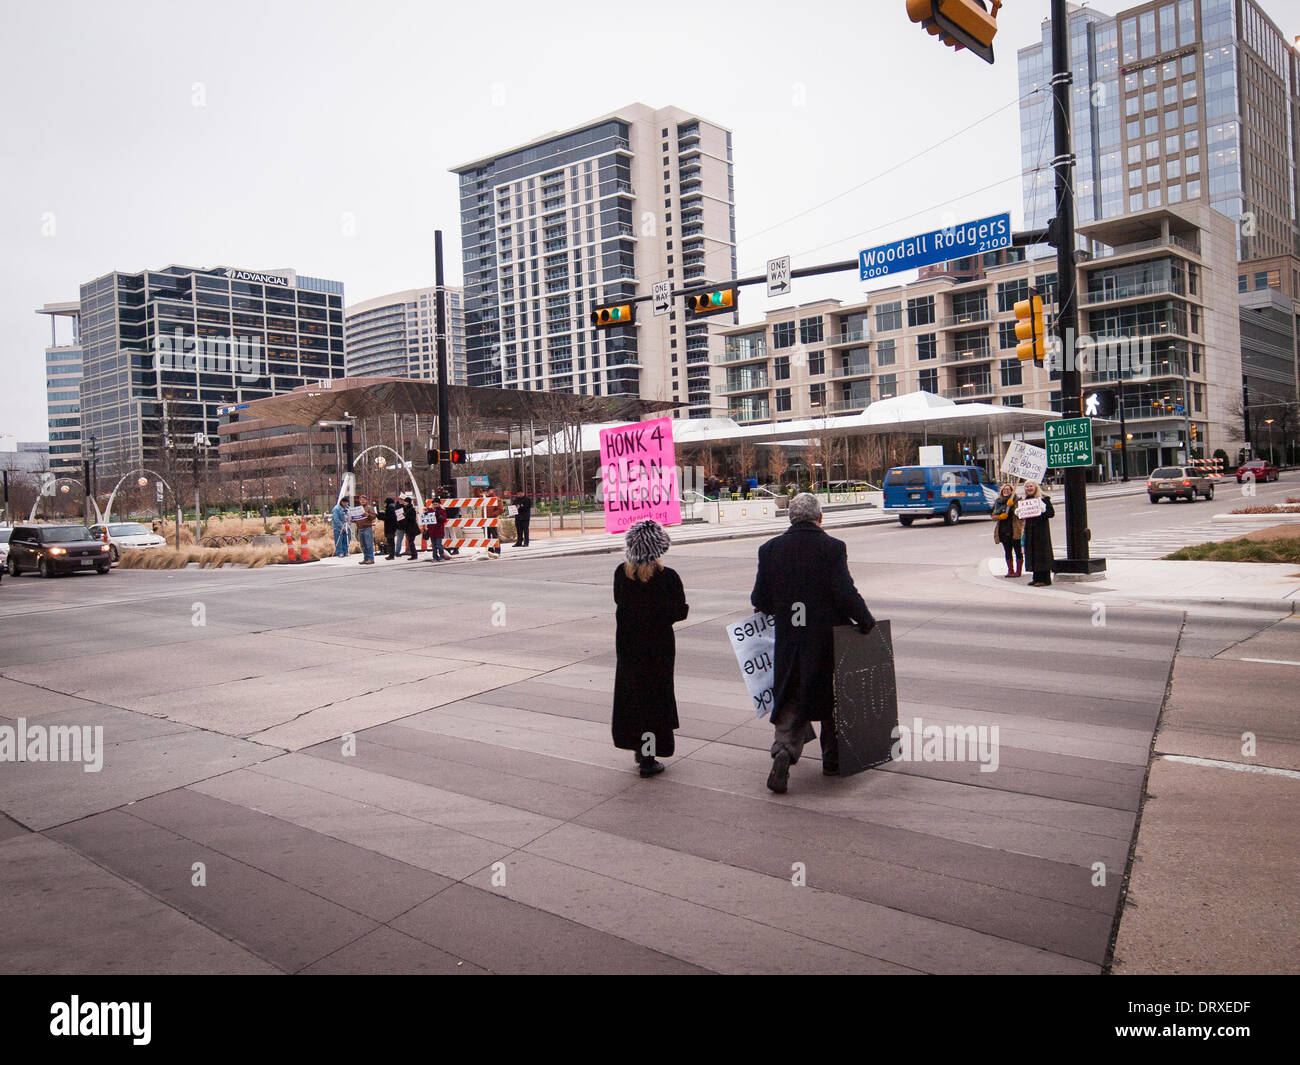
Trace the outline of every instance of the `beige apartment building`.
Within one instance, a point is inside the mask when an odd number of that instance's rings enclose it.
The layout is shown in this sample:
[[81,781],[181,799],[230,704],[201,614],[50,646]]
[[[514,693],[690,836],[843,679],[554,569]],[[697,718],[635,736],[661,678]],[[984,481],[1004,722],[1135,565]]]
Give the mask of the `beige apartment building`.
[[[1017,360],[1014,307],[1034,286],[1054,310],[1056,287],[1055,259],[1028,260],[1018,248],[953,262],[909,284],[875,290],[857,304],[828,299],[770,312],[762,323],[728,328],[718,365],[723,377],[716,387],[730,417],[741,424],[853,415],[876,401],[919,390],[954,400],[1061,411],[1058,371]],[[1130,214],[1080,229],[1094,249],[1079,264],[1080,330],[1110,347],[1091,353],[1083,387],[1122,389],[1130,475],[1176,461],[1191,439],[1193,454],[1222,448],[1235,458],[1236,445],[1230,438],[1231,400],[1240,395],[1241,359],[1233,224],[1205,204],[1186,204]],[[1098,424],[1097,443],[1108,470],[1122,432],[1118,421]],[[1229,270],[1209,267],[1210,262],[1229,263]]]

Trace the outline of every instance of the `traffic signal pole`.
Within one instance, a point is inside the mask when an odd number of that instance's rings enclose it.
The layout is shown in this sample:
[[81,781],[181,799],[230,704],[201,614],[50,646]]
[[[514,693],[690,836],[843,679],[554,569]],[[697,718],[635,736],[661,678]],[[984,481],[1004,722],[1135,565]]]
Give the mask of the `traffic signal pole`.
[[450,451],[450,433],[448,407],[448,392],[446,386],[448,370],[446,296],[444,282],[442,231],[435,231],[436,339],[439,463],[439,480],[440,490],[451,490],[452,481]]
[[[1071,132],[1073,78],[1069,45],[1067,0],[1051,0],[1053,78],[1054,156],[1056,215],[1052,228],[1057,242],[1057,319],[1058,352],[1062,367],[1061,388],[1063,413],[1077,412],[1081,409],[1082,379],[1075,352],[1066,350],[1067,341],[1073,342],[1078,333],[1075,209],[1073,185],[1074,161]],[[1097,574],[1105,571],[1105,559],[1090,559],[1086,490],[1086,470],[1081,467],[1065,467],[1066,558],[1055,561],[1053,571],[1063,574]]]

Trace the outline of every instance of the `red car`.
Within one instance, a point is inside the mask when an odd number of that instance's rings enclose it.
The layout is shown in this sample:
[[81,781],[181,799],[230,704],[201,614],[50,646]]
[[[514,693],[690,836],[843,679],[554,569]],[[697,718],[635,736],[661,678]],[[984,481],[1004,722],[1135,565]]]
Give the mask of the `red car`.
[[1265,483],[1278,480],[1278,468],[1260,459],[1253,459],[1239,466],[1236,472],[1237,483],[1242,483],[1249,474],[1256,482]]

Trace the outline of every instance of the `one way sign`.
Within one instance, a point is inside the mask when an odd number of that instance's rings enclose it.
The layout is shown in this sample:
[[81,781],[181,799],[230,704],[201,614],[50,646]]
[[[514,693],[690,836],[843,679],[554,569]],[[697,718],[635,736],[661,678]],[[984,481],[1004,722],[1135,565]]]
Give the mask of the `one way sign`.
[[771,297],[784,295],[788,294],[791,288],[791,259],[789,255],[767,261],[767,296]]

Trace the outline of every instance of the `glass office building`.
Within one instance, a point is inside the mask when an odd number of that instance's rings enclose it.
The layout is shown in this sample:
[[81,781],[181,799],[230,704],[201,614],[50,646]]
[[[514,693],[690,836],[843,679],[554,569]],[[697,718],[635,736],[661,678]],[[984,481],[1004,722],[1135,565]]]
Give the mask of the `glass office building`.
[[[1111,17],[1091,8],[1073,8],[1069,17],[1074,80],[1072,109],[1078,219],[1081,225],[1127,213],[1201,199],[1239,224],[1237,255],[1241,260],[1300,253],[1297,205],[1300,200],[1300,60],[1288,40],[1255,0],[1157,0],[1128,8]],[[1023,187],[1027,228],[1045,226],[1054,213],[1054,176],[1050,169],[1052,155],[1050,23],[1044,22],[1042,42],[1018,52]]]
[[[291,271],[257,272],[228,268],[204,269],[170,265],[162,270],[136,273],[114,272],[80,286],[82,373],[80,396],[82,434],[96,434],[101,470],[170,464],[181,451],[189,462],[197,433],[215,442],[220,408],[287,391],[311,381],[344,375],[343,283],[306,277]],[[216,463],[216,447],[202,453],[204,462]]]
[[75,302],[47,304],[36,312],[49,317],[51,329],[50,343],[44,352],[49,449],[49,469],[60,475],[81,476],[83,456],[80,423],[80,384],[82,376],[82,352],[79,335],[79,304]]

